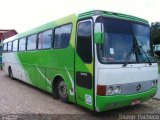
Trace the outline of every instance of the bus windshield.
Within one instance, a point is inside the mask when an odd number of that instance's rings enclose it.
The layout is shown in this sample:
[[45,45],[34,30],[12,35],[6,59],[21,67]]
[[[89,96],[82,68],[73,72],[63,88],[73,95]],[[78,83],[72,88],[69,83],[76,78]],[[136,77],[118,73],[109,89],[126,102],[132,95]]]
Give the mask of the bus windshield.
[[133,34],[135,38],[136,42],[137,40],[138,47],[139,45],[141,49],[140,50],[137,55],[138,55],[138,58],[139,62],[145,62],[149,61],[147,59],[147,56],[151,62],[155,62],[155,60],[153,54],[151,50],[150,43],[150,28],[146,26],[138,24],[134,24],[132,23]]
[[[104,28],[104,37],[105,39],[103,44],[99,44],[98,47],[98,52],[99,58],[102,63],[122,63],[126,62],[126,58],[127,60],[127,62],[136,63],[137,61],[140,62],[154,62],[154,58],[150,47],[150,28],[147,26],[140,24],[138,24],[127,21],[116,19],[103,18]],[[136,51],[134,47],[134,46],[136,42],[139,47],[140,48]],[[127,59],[127,56],[128,57],[130,58]]]

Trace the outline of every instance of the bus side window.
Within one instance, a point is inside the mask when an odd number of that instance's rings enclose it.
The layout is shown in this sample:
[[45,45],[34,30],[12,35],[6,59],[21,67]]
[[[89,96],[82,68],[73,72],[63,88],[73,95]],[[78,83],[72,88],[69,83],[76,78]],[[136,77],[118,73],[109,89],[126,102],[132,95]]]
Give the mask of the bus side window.
[[14,40],[16,41],[13,41],[13,50],[14,52],[18,51],[18,40]]
[[3,52],[7,52],[8,50],[7,51],[8,47],[7,49],[7,43],[4,43],[3,46]]
[[78,28],[77,43],[77,52],[81,59],[86,63],[91,63],[92,61],[92,42],[91,27],[91,21],[84,21],[86,22],[81,22],[78,24]]
[[35,34],[30,36],[29,35],[27,42],[27,50],[35,50],[37,45],[36,46],[37,40],[37,34]]
[[11,52],[12,50],[12,42],[9,42],[8,45],[8,52]]
[[19,41],[19,51],[24,51],[26,48],[26,36],[25,38],[21,38]]
[[70,36],[71,36],[72,24],[69,24],[62,26],[55,29],[54,34],[54,48],[58,49],[61,48],[65,48],[69,46]]
[[38,34],[38,49],[47,49],[51,48],[52,34],[52,30],[49,30],[42,32]]

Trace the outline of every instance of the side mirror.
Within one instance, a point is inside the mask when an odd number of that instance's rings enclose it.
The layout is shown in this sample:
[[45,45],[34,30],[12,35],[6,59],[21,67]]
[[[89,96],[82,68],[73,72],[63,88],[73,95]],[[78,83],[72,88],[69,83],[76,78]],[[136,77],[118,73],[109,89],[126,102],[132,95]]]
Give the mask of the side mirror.
[[95,23],[94,28],[94,39],[95,43],[97,43],[102,44],[104,41],[104,30],[103,23]]

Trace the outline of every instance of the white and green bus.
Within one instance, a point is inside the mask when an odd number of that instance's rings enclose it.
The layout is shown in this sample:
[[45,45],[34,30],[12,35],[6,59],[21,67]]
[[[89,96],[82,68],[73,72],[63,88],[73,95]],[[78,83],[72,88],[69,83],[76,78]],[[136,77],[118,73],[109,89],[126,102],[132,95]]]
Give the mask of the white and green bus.
[[58,20],[53,21],[36,28],[4,40],[3,45],[3,70],[12,78],[16,78],[39,88],[50,93],[55,97],[57,97],[64,102],[72,102],[94,111],[103,111],[138,104],[152,98],[156,93],[157,89],[158,69],[157,64],[154,58],[152,50],[152,45],[150,45],[150,29],[149,24],[146,20],[136,17],[128,15],[98,10],[91,11],[79,14],[73,14]]

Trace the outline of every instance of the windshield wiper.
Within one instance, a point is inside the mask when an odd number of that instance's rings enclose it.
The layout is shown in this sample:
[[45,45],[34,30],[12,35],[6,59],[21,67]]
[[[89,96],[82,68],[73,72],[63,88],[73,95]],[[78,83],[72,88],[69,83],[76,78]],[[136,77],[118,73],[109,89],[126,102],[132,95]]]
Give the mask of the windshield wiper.
[[138,54],[137,50],[138,52],[140,50],[140,48],[146,57],[149,63],[149,65],[153,65],[152,64],[148,56],[144,50],[143,50],[142,46],[139,46],[137,41],[136,37],[132,38],[134,39],[135,43],[133,43],[133,47],[126,57],[125,60],[124,64],[121,66],[123,67],[127,66],[128,62],[129,59],[132,54],[135,53],[136,55],[136,51]]
[[137,54],[135,53],[137,52],[139,48],[137,46],[134,41],[135,41],[135,38],[133,36],[133,46],[131,50],[127,55],[125,59],[125,61],[123,65],[121,66],[123,67],[127,66],[129,58],[130,58],[133,53]]
[[142,51],[146,57],[148,61],[149,65],[153,65],[152,64],[148,56],[144,50],[143,50],[142,46],[139,46],[138,44],[138,48],[142,50]]
[[135,53],[135,52],[137,48],[135,47],[133,47],[129,53],[127,55],[125,59],[125,61],[123,65],[121,66],[123,67],[127,66],[128,62],[129,59],[132,54]]
[[148,61],[148,64],[151,65],[152,65],[152,64],[148,56],[144,50],[141,45],[139,45],[137,40],[135,36],[134,37],[134,42],[135,40],[137,50],[140,50],[141,49]]

